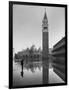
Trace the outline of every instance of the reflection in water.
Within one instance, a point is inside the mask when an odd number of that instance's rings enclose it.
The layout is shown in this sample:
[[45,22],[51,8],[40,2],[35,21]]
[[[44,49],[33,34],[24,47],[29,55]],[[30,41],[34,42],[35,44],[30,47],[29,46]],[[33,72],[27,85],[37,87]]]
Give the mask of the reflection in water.
[[21,70],[22,68],[21,73],[22,78],[24,73],[23,71],[23,68],[24,60],[22,58],[21,63]]
[[21,75],[23,78],[24,73],[25,72],[21,71]]
[[14,87],[19,86],[33,85],[42,84],[42,61],[34,61],[26,60],[22,61],[21,59],[21,62],[15,62],[17,63],[13,62],[13,85]]
[[53,83],[55,82],[56,84],[56,80],[58,84],[59,83],[61,82],[62,84],[62,81],[58,76],[54,74],[53,69],[51,70],[49,67],[48,61],[50,61],[46,59],[44,60],[43,58],[42,60],[38,61],[40,60],[35,61],[34,59],[33,61],[27,60],[23,60],[20,62],[15,62],[17,63],[13,62],[13,87],[20,86],[35,85],[39,85]]
[[29,70],[33,73],[35,73],[37,68],[40,70],[41,70],[42,62],[38,61],[37,62],[33,61],[31,62],[30,60],[26,65],[26,61],[24,64],[24,68],[28,70],[29,72]]
[[28,85],[35,85],[40,84],[38,85],[43,84],[48,84],[48,68],[49,70],[48,66],[47,62],[48,63],[47,61],[49,60],[44,60],[38,61],[40,60],[34,61],[26,60],[22,60],[19,62],[15,63],[14,68],[16,67],[16,70],[15,71],[13,70],[14,71],[13,76],[13,85],[16,86],[21,86],[25,85],[23,86]]
[[49,74],[49,68],[48,59],[42,59],[43,67],[43,84],[48,84]]

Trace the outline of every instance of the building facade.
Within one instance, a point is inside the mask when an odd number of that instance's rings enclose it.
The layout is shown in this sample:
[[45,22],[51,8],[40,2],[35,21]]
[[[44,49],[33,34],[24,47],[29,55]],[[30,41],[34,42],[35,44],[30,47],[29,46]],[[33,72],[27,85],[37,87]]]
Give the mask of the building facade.
[[53,62],[52,64],[54,69],[54,72],[65,81],[65,37],[61,39],[58,43],[54,45],[52,52],[53,59],[52,63]]

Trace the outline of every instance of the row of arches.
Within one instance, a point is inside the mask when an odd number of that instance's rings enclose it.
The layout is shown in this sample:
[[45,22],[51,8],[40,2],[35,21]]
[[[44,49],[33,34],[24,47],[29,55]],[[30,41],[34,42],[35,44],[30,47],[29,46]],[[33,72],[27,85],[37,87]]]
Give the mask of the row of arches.
[[24,58],[41,58],[41,55],[25,55],[21,56]]

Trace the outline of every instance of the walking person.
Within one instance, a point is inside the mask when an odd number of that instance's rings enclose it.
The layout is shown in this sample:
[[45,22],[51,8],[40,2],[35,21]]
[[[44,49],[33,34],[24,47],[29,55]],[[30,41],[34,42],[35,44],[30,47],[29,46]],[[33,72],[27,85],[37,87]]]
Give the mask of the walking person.
[[23,78],[23,68],[24,60],[22,58],[21,63],[21,75]]
[[23,60],[24,62],[23,58],[21,61],[21,66],[23,71]]

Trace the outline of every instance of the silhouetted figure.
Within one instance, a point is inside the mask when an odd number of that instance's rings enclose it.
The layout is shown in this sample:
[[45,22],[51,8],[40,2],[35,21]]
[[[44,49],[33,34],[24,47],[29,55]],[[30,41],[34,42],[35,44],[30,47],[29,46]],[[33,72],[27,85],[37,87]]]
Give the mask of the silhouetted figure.
[[21,63],[21,75],[23,78],[24,71],[23,73],[23,68],[24,60],[22,58]]
[[21,66],[23,71],[23,66],[24,60],[22,58],[21,62]]
[[24,73],[25,72],[21,71],[21,75],[23,78]]

